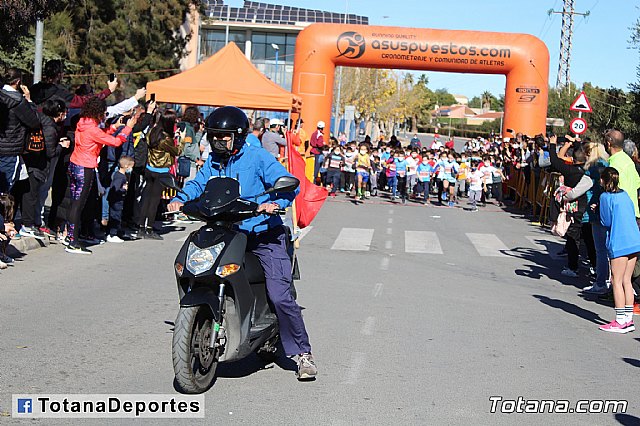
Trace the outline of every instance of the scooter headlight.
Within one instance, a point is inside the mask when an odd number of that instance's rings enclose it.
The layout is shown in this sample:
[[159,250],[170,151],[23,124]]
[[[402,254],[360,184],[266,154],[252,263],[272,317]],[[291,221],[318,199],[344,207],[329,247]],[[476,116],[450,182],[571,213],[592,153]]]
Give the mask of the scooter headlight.
[[186,267],[192,274],[197,275],[210,270],[213,266],[220,253],[225,246],[224,241],[211,247],[204,249],[199,248],[191,242],[188,249]]

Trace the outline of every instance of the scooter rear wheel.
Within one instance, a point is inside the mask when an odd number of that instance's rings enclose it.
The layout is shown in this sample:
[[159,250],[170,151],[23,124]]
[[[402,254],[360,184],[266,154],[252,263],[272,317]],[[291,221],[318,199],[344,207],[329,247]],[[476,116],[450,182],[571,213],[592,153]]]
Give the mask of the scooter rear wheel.
[[175,378],[180,391],[190,394],[202,393],[209,389],[213,383],[218,362],[218,349],[209,349],[212,330],[213,315],[208,306],[197,306],[193,307],[181,307],[175,322],[173,337],[172,349]]

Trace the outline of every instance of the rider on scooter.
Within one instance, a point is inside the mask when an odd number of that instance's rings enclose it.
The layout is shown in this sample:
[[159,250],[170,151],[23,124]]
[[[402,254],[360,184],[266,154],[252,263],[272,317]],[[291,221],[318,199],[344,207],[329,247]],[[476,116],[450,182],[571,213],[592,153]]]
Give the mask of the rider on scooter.
[[291,205],[299,190],[294,193],[273,193],[257,197],[273,185],[278,178],[289,175],[285,168],[265,149],[245,144],[245,138],[249,130],[249,121],[244,112],[236,107],[227,106],[216,109],[206,120],[205,128],[212,151],[207,161],[199,171],[195,178],[184,185],[183,192],[178,194],[168,205],[168,211],[178,211],[185,202],[198,198],[202,194],[209,179],[213,177],[230,177],[238,180],[241,188],[241,199],[255,199],[259,206],[257,211],[265,213],[239,223],[238,229],[248,235],[248,250],[257,256],[264,270],[268,295],[276,310],[279,323],[280,336],[287,357],[298,355],[298,365],[297,378],[302,379],[310,379],[316,377],[317,371],[311,352],[311,348],[300,308],[290,291],[292,264],[286,248],[286,235],[283,223],[280,217],[272,214],[279,209],[284,209]]

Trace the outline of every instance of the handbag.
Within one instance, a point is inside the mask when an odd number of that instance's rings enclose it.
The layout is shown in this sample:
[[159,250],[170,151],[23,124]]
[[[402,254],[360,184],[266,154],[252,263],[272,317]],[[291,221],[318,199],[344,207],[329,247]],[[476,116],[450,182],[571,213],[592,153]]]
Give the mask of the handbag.
[[41,129],[31,133],[27,142],[26,150],[29,152],[34,153],[40,152],[44,150],[44,137]]
[[569,217],[564,207],[560,212],[558,216],[557,220],[554,224],[551,229],[552,234],[560,237],[564,237],[569,227],[573,221],[573,217]]
[[184,156],[179,156],[177,162],[177,168],[176,172],[177,176],[184,177],[189,177],[191,172],[191,160],[188,158]]

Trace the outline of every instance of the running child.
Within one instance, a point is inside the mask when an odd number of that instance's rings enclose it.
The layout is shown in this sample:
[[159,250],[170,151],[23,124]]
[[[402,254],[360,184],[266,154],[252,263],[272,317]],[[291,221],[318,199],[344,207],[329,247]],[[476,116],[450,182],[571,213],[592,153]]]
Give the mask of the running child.
[[326,157],[325,161],[323,166],[327,169],[327,185],[332,187],[331,188],[329,195],[335,198],[336,192],[340,186],[341,170],[345,162],[345,158],[342,154],[341,146],[335,145],[330,155]]
[[478,160],[472,160],[471,165],[471,172],[468,178],[469,184],[469,198],[472,204],[472,208],[471,211],[476,212],[478,211],[477,203],[481,200],[483,190],[486,190],[486,183],[484,173],[478,169]]
[[431,177],[435,171],[434,167],[427,156],[424,156],[421,163],[417,166],[418,186],[418,191],[423,193],[423,201],[424,205],[428,205],[429,199],[430,185]]
[[357,196],[360,200],[364,200],[366,197],[366,191],[369,180],[372,167],[371,166],[371,158],[369,154],[367,145],[361,144],[355,161],[356,165],[357,181]]

